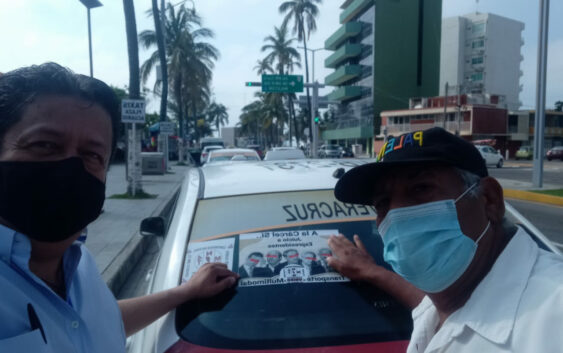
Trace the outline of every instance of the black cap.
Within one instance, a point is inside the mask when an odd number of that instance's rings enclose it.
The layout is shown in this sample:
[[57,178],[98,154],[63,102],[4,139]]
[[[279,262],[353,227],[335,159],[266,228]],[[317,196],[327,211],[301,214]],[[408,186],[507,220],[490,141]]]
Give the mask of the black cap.
[[408,133],[394,138],[390,138],[380,151],[375,162],[356,167],[350,170],[341,177],[335,187],[335,197],[342,202],[368,205],[372,203],[372,192],[374,184],[383,173],[398,166],[402,166],[411,164],[430,163],[445,164],[471,172],[481,177],[489,176],[484,159],[473,144],[438,127],[430,129]]

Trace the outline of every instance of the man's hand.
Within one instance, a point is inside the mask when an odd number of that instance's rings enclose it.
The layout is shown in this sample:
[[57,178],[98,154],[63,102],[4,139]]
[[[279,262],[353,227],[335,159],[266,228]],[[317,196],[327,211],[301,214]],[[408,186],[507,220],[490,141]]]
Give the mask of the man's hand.
[[354,235],[354,244],[342,235],[336,236],[331,236],[328,241],[329,246],[333,252],[333,256],[326,259],[329,265],[343,275],[355,281],[365,281],[385,291],[409,308],[414,309],[420,302],[424,296],[424,293],[395,273],[384,268],[376,264],[374,260],[369,254],[358,236]]
[[327,258],[328,265],[333,268],[344,276],[356,281],[366,281],[373,282],[375,277],[379,271],[386,271],[385,269],[377,265],[374,260],[369,254],[358,236],[354,234],[354,244],[341,234],[338,236],[331,236],[328,241],[329,246],[333,252],[333,256]]
[[145,327],[169,311],[175,308],[179,305],[187,301],[200,298],[204,298],[213,296],[234,285],[239,275],[230,271],[225,264],[219,263],[209,263],[204,265],[194,274],[190,280],[176,287],[156,293],[140,297],[122,300],[118,302],[121,312],[127,337]]
[[189,281],[183,283],[175,289],[183,299],[183,301],[210,297],[218,294],[224,290],[233,286],[240,275],[229,270],[225,264],[221,263],[207,263],[202,266],[190,279]]

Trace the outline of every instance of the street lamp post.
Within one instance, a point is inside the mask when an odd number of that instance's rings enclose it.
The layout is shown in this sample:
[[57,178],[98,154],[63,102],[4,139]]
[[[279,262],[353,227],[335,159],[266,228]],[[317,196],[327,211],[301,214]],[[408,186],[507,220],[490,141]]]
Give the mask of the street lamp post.
[[[315,48],[317,49],[306,48],[307,50],[312,52],[312,82],[315,82],[315,52],[320,50],[324,50],[326,48]],[[298,46],[299,49],[305,49],[304,47]]]
[[[317,130],[318,128],[314,121],[316,114],[317,107],[315,102],[311,108],[310,115],[310,122],[311,130],[310,128],[311,140],[311,150],[313,158],[317,158],[317,149],[318,135]],[[305,49],[312,52],[312,78],[314,90],[316,89],[318,94],[318,86],[316,86],[315,75],[315,52],[320,50],[324,50],[324,48],[318,48],[314,49],[302,47],[297,47],[301,49]],[[309,84],[309,82],[306,83]]]
[[93,77],[93,62],[92,53],[91,32],[91,24],[90,9],[93,8],[102,6],[102,3],[98,0],[79,0],[87,9],[88,31],[89,53],[90,73],[90,77]]

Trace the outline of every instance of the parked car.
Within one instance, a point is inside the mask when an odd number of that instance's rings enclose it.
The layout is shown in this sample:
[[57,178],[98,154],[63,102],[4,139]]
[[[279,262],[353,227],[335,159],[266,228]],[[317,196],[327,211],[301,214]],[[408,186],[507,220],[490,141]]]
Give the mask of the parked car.
[[319,158],[340,158],[341,156],[341,152],[342,148],[340,146],[331,144],[325,144],[327,145],[323,145],[319,148],[318,153]]
[[354,153],[351,147],[349,146],[345,147],[342,147],[341,157],[344,158],[355,158]]
[[330,268],[323,267],[323,261],[331,254],[326,241],[330,234],[343,233],[351,238],[353,234],[359,234],[370,252],[379,264],[388,268],[382,257],[382,242],[376,232],[374,207],[344,204],[334,198],[333,189],[337,179],[332,175],[340,168],[347,169],[366,162],[361,160],[301,160],[297,161],[219,164],[208,163],[204,168],[188,170],[150,286],[150,293],[175,286],[190,276],[205,261],[224,261],[234,272],[244,265],[250,253],[260,252],[265,256],[298,256],[303,263],[308,261],[315,270],[308,277],[300,266],[282,268],[274,278],[254,274],[240,280],[237,287],[214,298],[187,303],[154,323],[133,337],[129,352],[216,352],[260,352],[283,349],[287,353],[321,352],[332,353],[362,349],[368,351],[402,351],[406,349],[412,328],[411,312],[383,292],[363,284],[350,282]]
[[[173,287],[187,279],[205,262],[218,261],[226,263],[230,269],[241,273],[247,258],[258,252],[264,255],[257,266],[264,269],[270,258],[293,257],[295,261],[316,263],[316,274],[305,277],[300,266],[282,267],[274,277],[268,277],[264,271],[241,279],[236,287],[214,298],[186,303],[132,337],[129,353],[207,353],[282,352],[286,353],[399,352],[406,350],[412,329],[411,312],[383,292],[366,284],[349,282],[331,269],[322,267],[323,259],[331,254],[325,240],[329,234],[342,233],[348,237],[358,234],[377,263],[389,269],[382,257],[382,244],[375,222],[376,216],[374,207],[344,204],[334,198],[333,189],[337,180],[334,176],[354,166],[363,164],[366,160],[304,160],[300,161],[220,164],[209,164],[205,168],[189,170],[186,175],[148,292],[154,292]],[[506,203],[506,215],[509,220],[522,226],[543,248],[560,253],[539,231]],[[164,228],[157,231],[141,226],[141,232],[164,235]]]
[[200,145],[201,149],[203,149],[207,146],[215,145],[216,146],[220,146],[224,148],[225,146],[224,142],[221,138],[211,137],[205,137],[200,140]]
[[246,148],[252,149],[256,151],[262,160],[264,157],[264,152],[263,148],[259,145],[247,145]]
[[490,146],[486,145],[476,145],[476,146],[484,160],[487,165],[493,165],[497,167],[497,168],[501,168],[503,165],[504,159],[498,150],[496,150]]
[[240,161],[259,161],[261,160],[257,152],[251,149],[215,149],[210,151],[206,161],[206,165],[208,164],[221,162]]
[[558,159],[558,158],[563,161],[563,146],[558,146],[550,149],[546,154],[548,161],[550,161],[553,159]]
[[531,160],[533,157],[533,148],[530,146],[521,146],[517,151],[515,155],[515,159],[517,160],[522,159],[526,159]]
[[[358,234],[377,263],[389,269],[382,257],[382,244],[375,222],[376,216],[374,207],[344,204],[334,198],[333,190],[337,175],[354,166],[364,164],[365,160],[304,160],[300,161],[221,164],[208,164],[205,168],[189,170],[186,175],[148,292],[154,292],[173,287],[186,280],[205,262],[220,261],[241,274],[246,260],[259,251],[263,256],[257,266],[264,269],[270,258],[276,259],[286,253],[285,258],[316,263],[316,274],[304,277],[305,270],[299,270],[300,266],[282,267],[274,277],[268,277],[263,271],[240,280],[237,287],[229,290],[214,298],[186,303],[133,336],[129,353],[209,353],[282,352],[286,353],[399,352],[406,350],[412,329],[411,312],[383,292],[366,284],[349,282],[331,269],[322,267],[323,259],[331,254],[325,240],[329,234],[342,233],[348,237]],[[544,249],[560,253],[539,231],[506,203],[506,217],[526,230]],[[141,233],[165,235],[164,227],[156,230],[141,226]],[[142,221],[149,225],[153,217]]]
[[201,153],[201,157],[200,158],[202,166],[206,162],[210,151],[214,150],[223,149],[223,147],[218,145],[209,145],[205,147],[204,147]]
[[305,159],[306,157],[304,153],[301,149],[290,147],[282,147],[278,148],[275,148],[270,151],[267,151],[263,161],[282,160],[292,160]]

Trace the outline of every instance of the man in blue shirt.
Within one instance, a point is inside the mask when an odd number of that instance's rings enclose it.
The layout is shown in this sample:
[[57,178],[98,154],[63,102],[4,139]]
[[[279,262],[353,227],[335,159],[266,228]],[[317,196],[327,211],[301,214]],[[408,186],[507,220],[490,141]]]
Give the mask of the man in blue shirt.
[[206,264],[187,282],[175,288],[155,294],[117,302],[103,281],[88,250],[77,240],[84,228],[99,216],[104,201],[106,173],[111,155],[116,146],[116,133],[119,127],[119,103],[112,90],[101,81],[74,73],[54,63],[18,69],[0,76],[0,285],[2,289],[0,307],[0,352],[125,352],[125,336],[133,334],[183,302],[197,298],[212,296],[233,285],[238,276],[221,264]]

